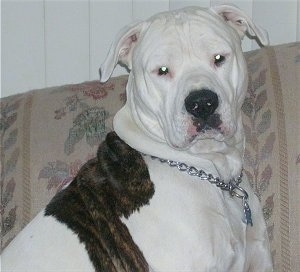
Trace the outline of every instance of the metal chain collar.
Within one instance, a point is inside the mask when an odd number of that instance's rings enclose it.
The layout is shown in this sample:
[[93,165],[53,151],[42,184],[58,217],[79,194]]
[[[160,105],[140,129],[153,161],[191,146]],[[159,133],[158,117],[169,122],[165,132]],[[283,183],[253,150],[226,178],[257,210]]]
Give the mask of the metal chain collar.
[[163,159],[153,156],[150,157],[153,159],[158,159],[161,163],[165,163],[172,167],[176,168],[180,171],[185,172],[191,176],[195,176],[200,178],[200,180],[207,181],[215,185],[221,189],[229,192],[230,196],[235,197],[242,199],[243,210],[244,214],[243,222],[252,226],[253,226],[251,215],[251,210],[248,201],[248,194],[246,190],[239,186],[242,180],[243,172],[236,178],[231,179],[229,182],[226,182],[217,177],[215,177],[211,174],[207,174],[204,170],[199,170],[192,166],[188,166],[187,164],[175,161]]

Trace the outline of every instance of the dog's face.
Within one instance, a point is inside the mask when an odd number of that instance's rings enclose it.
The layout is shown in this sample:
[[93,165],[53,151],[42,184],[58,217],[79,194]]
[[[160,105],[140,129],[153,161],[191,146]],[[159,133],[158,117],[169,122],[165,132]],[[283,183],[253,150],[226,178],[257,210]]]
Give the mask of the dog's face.
[[240,44],[240,37],[251,28],[257,35],[257,29],[252,23],[241,17],[238,9],[228,6],[222,6],[225,8],[211,10],[196,8],[188,8],[178,11],[159,14],[142,23],[129,28],[117,41],[101,69],[102,78],[106,78],[118,60],[126,64],[131,71],[127,88],[127,101],[134,119],[137,124],[142,130],[156,141],[165,142],[177,149],[186,149],[202,139],[213,139],[219,141],[226,141],[242,130],[240,112],[247,85],[247,71]]
[[178,148],[185,148],[200,139],[212,138],[222,141],[233,136],[236,132],[239,113],[245,92],[245,87],[247,83],[246,67],[241,51],[239,37],[233,30],[223,27],[224,23],[214,16],[180,16],[164,19],[158,18],[150,25],[133,52],[132,71],[133,75],[132,84],[128,98],[135,119],[144,130],[160,141],[165,140],[172,146]]

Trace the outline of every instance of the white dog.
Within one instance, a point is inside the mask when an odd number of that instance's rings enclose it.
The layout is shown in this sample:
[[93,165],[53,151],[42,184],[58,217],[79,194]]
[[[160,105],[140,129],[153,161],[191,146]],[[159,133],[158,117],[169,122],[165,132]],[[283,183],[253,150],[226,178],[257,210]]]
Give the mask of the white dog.
[[[149,202],[131,215],[119,213],[133,240],[144,257],[150,270],[161,271],[273,271],[266,228],[259,202],[244,176],[241,180],[244,137],[241,116],[241,108],[247,88],[247,70],[241,47],[241,39],[246,34],[254,36],[264,45],[268,44],[267,34],[258,27],[238,8],[226,4],[208,9],[195,7],[158,14],[145,21],[123,29],[112,46],[107,58],[101,68],[101,81],[107,81],[118,61],[131,69],[127,86],[127,102],[114,118],[114,128],[118,136],[131,147],[143,154],[155,191]],[[8,247],[3,255],[3,271],[94,271],[89,255],[76,235],[52,216],[44,216],[44,212],[34,219]]]

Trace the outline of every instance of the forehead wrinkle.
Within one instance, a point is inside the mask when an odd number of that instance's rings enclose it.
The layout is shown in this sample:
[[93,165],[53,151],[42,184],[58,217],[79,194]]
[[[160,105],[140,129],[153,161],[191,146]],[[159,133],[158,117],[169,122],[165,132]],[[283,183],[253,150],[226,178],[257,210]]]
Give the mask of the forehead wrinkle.
[[[203,55],[207,52],[214,50],[218,50],[223,49],[213,45],[220,44],[218,37],[222,37],[223,46],[225,42],[227,48],[233,46],[231,41],[227,40],[227,35],[221,32],[219,28],[215,28],[214,25],[216,18],[211,18],[207,15],[202,18],[202,16],[193,16],[190,18],[184,14],[170,14],[166,17],[160,17],[152,22],[151,23],[145,33],[142,49],[141,48],[140,53],[143,57],[144,61],[149,61],[149,57],[156,55],[166,62],[173,62],[175,59],[178,64],[183,62],[185,58],[192,58],[203,59]],[[161,65],[166,65],[171,63],[161,63]],[[156,40],[155,44],[150,41]],[[142,52],[149,52],[149,54],[145,54]],[[227,32],[227,29],[221,30]],[[206,37],[205,41],[202,37]]]
[[176,47],[176,52],[177,50],[176,58],[178,62],[180,57],[181,61],[182,62],[183,62],[183,58],[188,57],[190,57],[192,53],[191,51],[192,47],[192,38],[190,25],[190,21],[188,20],[185,21],[176,19],[175,22],[176,22],[172,27],[168,27],[168,28],[172,33],[172,39],[171,43],[172,47]]
[[[141,51],[137,54],[141,55],[144,63],[148,63],[154,56],[156,60],[158,59],[162,62],[168,62],[166,63],[157,63],[160,65],[167,65],[171,64],[176,60],[177,64],[182,59],[183,51],[182,53],[184,43],[184,39],[182,37],[182,31],[177,29],[177,25],[165,25],[165,23],[163,28],[162,26],[158,27],[156,25],[156,31],[152,31],[149,33],[145,33],[143,44],[137,51]],[[154,39],[158,42],[153,43],[149,42]],[[141,52],[148,52],[146,54]]]
[[[151,39],[155,39],[155,37],[158,37],[157,39],[161,39],[161,37],[168,37],[168,43],[177,47],[180,46],[182,50],[184,47],[190,47],[191,36],[190,25],[191,20],[189,18],[185,13],[179,13],[175,12],[173,13],[169,13],[167,17],[162,18],[160,17],[156,20],[152,22],[150,28],[155,32],[151,33],[154,37],[148,37]],[[189,41],[189,45],[187,46],[187,41]],[[165,41],[167,39],[162,39]],[[176,35],[173,34],[176,33]]]

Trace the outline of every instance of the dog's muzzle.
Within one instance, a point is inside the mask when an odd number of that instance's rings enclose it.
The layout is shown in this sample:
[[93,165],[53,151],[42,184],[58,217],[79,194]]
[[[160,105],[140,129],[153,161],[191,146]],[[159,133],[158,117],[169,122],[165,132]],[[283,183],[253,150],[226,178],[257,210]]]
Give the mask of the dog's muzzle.
[[186,97],[184,102],[186,111],[192,115],[193,123],[194,126],[197,127],[197,132],[212,129],[218,129],[221,123],[220,116],[216,112],[217,107],[218,109],[219,101],[218,97],[216,93],[208,89],[202,89],[196,90],[190,92],[188,96]]

